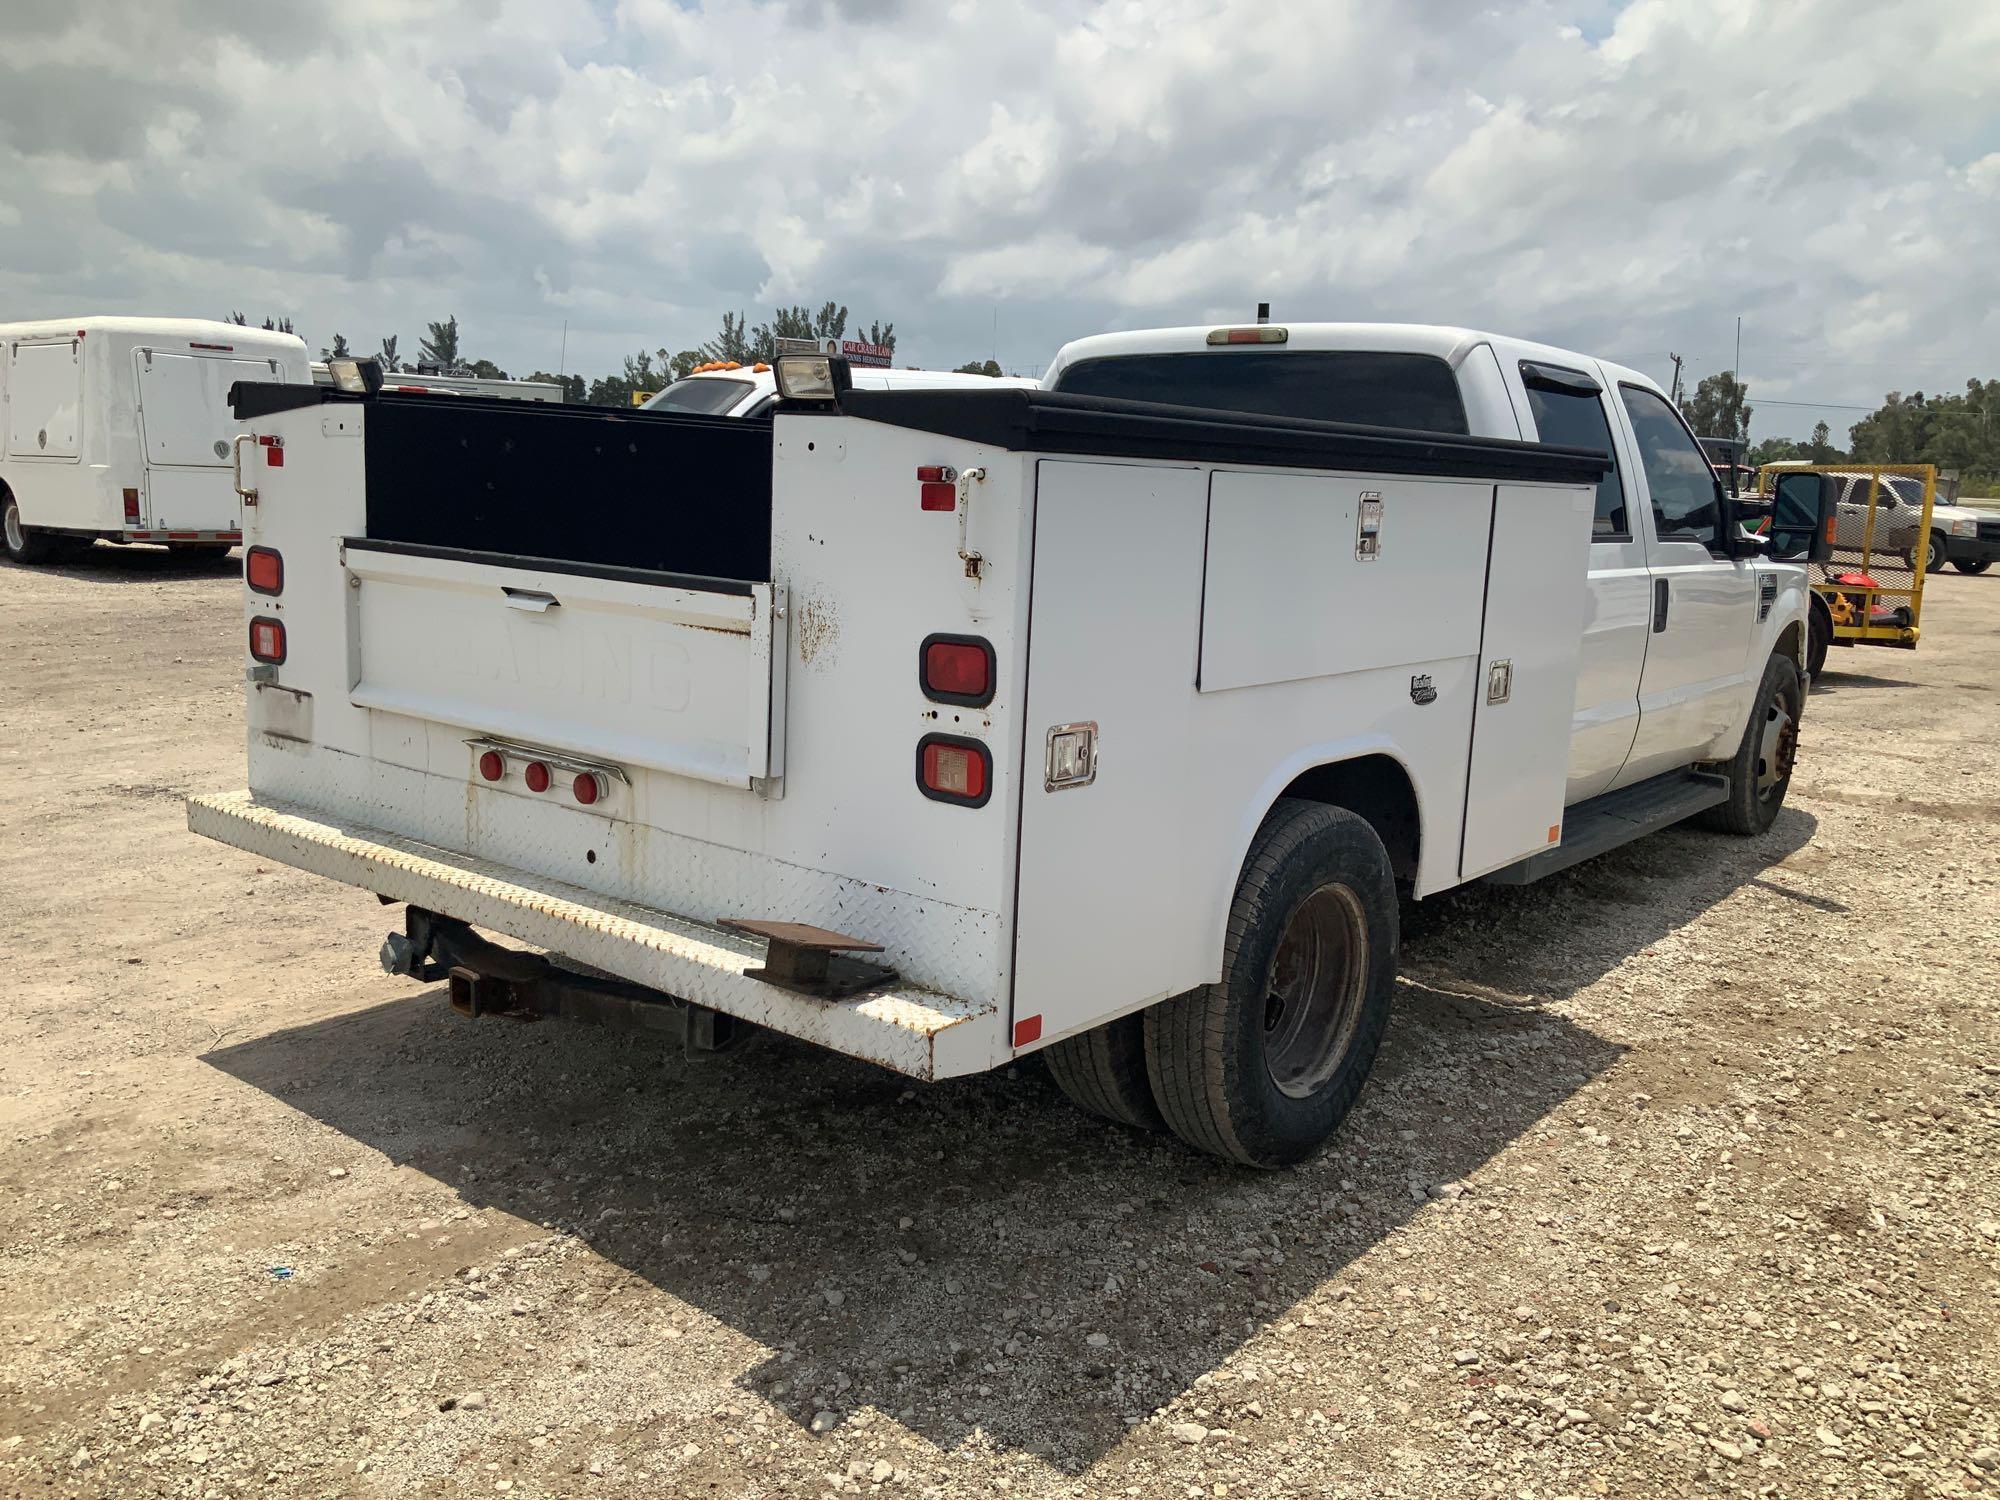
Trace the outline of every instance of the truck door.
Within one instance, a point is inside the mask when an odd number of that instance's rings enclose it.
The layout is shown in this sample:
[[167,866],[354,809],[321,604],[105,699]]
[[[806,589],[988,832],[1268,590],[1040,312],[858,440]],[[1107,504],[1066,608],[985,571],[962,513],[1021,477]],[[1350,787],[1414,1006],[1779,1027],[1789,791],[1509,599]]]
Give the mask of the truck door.
[[1632,753],[1613,784],[1622,786],[1692,762],[1709,743],[1736,726],[1746,665],[1748,635],[1756,616],[1755,572],[1747,561],[1721,557],[1722,493],[1705,453],[1670,404],[1656,392],[1635,385],[1619,385],[1620,406],[1638,463],[1651,529],[1646,548],[1652,583],[1648,643],[1639,694],[1640,719]]
[[1602,383],[1594,372],[1523,359],[1518,368],[1536,430],[1527,435],[1542,442],[1590,449],[1611,455],[1614,466],[1597,487],[1591,528],[1587,597],[1568,756],[1565,804],[1573,804],[1607,790],[1624,766],[1633,745],[1639,721],[1639,686],[1647,654],[1652,583],[1643,540],[1632,523],[1636,497],[1628,492]]
[[77,457],[81,422],[81,352],[76,339],[66,338],[56,341],[16,343],[11,353],[8,450],[11,457],[73,460]]

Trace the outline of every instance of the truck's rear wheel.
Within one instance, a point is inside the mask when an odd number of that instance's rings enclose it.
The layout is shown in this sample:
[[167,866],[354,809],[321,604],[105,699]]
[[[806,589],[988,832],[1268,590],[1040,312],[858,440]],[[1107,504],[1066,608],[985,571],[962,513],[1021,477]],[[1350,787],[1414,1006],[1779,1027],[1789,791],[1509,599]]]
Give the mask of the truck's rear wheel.
[[21,519],[18,503],[11,492],[0,492],[0,542],[9,558],[18,564],[33,565],[52,560],[58,549],[56,540],[41,530],[24,525]]
[[1962,559],[1954,560],[1953,565],[1956,569],[1965,574],[1976,575],[1984,573],[1993,561],[1989,558],[1974,559]]
[[1762,833],[1771,826],[1783,804],[1793,766],[1803,695],[1800,677],[1790,658],[1776,653],[1768,659],[1744,737],[1735,755],[1728,761],[1709,766],[1727,777],[1731,785],[1728,799],[1695,815],[1700,826],[1744,836]]
[[1288,799],[1278,802],[1251,845],[1231,908],[1221,980],[1145,1011],[1146,1052],[1154,1099],[1170,1127],[1188,1143],[1212,1154],[1254,1166],[1275,1167],[1298,1161],[1323,1144],[1351,1108],[1368,1074],[1386,1026],[1397,960],[1398,914],[1393,874],[1385,848],[1367,821],[1344,809]]
[[1086,1111],[1118,1123],[1146,1129],[1163,1129],[1165,1122],[1154,1100],[1147,1069],[1143,1013],[1134,1013],[1050,1045],[1042,1054],[1055,1081],[1073,1104]]

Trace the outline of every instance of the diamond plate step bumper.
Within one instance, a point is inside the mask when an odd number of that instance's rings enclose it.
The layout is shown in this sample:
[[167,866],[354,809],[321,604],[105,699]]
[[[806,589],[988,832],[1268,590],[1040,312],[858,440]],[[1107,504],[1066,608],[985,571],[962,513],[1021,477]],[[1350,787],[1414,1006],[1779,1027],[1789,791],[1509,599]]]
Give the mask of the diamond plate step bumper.
[[269,800],[244,791],[188,799],[190,831],[260,856],[497,931],[647,987],[924,1080],[983,1071],[1012,1057],[997,1008],[893,982],[835,1002],[812,999],[747,977],[745,971],[764,965],[766,944],[755,938],[343,820],[315,809]]

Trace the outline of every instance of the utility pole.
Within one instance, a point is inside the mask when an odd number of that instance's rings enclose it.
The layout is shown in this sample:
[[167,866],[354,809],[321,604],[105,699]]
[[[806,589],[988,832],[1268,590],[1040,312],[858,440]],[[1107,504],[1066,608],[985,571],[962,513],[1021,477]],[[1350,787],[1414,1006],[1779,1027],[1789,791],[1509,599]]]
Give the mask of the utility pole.
[[1677,409],[1680,405],[1682,390],[1682,373],[1683,357],[1676,353],[1670,353],[1674,371],[1670,387],[1670,400]]

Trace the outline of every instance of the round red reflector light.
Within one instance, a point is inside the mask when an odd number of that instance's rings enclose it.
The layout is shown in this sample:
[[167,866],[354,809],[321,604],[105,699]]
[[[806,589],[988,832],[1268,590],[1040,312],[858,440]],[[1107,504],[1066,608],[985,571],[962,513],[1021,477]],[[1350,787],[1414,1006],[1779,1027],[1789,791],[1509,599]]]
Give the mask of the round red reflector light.
[[527,765],[524,772],[524,778],[527,786],[532,792],[539,793],[546,791],[552,782],[550,768],[544,763],[535,760]]
[[504,758],[496,751],[488,750],[479,757],[478,766],[481,777],[490,782],[500,780],[504,772]]
[[591,805],[597,801],[601,793],[598,777],[591,773],[580,773],[573,782],[573,794],[578,804]]

